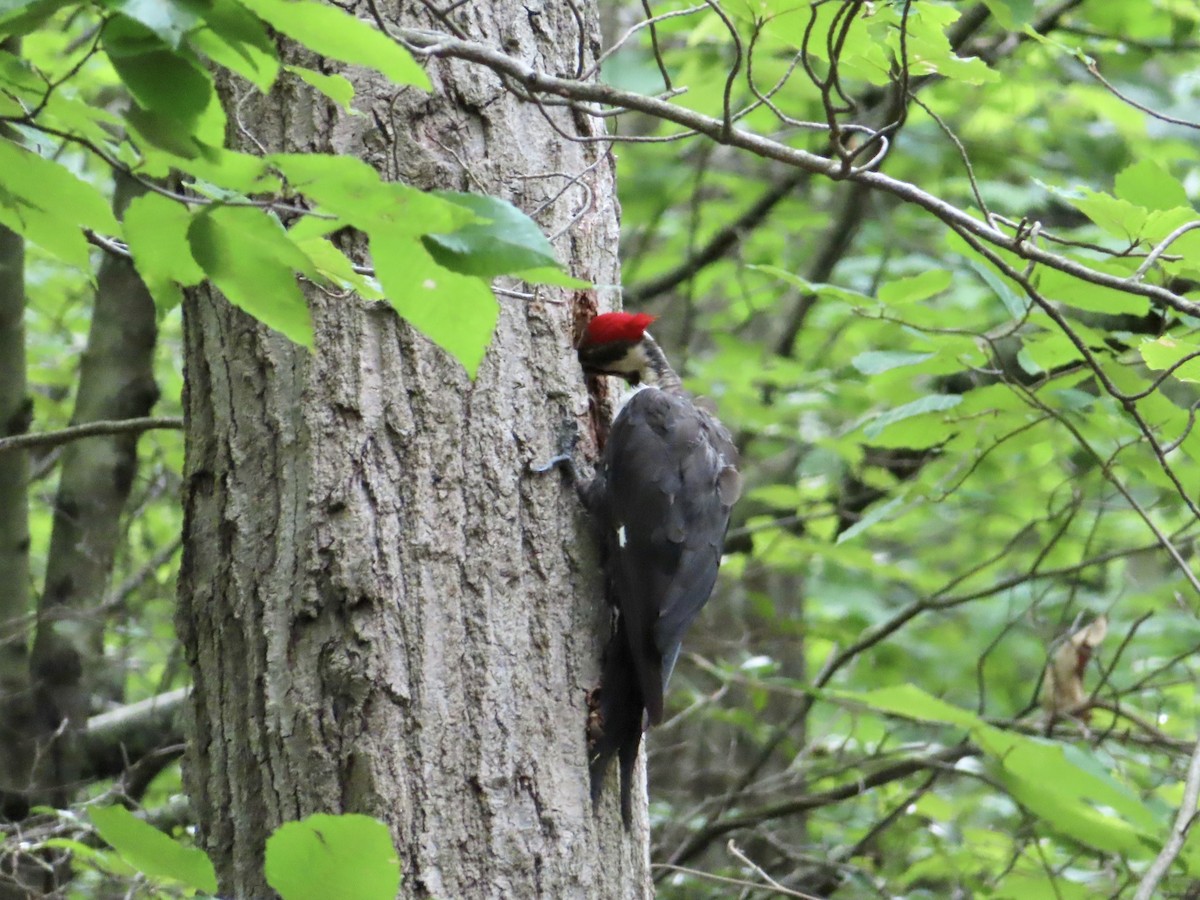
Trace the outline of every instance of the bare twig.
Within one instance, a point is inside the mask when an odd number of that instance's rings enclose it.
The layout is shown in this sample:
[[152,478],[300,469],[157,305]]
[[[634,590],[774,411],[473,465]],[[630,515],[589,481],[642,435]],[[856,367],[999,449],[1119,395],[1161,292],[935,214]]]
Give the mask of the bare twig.
[[985,220],[994,227],[994,218],[982,196],[971,161],[965,147],[961,141],[945,121],[929,106],[911,93],[908,98],[914,102],[931,117],[948,139],[955,145],[966,172],[973,195]]
[[1192,753],[1184,786],[1183,797],[1170,834],[1162,849],[1143,877],[1134,896],[1134,900],[1151,900],[1159,884],[1182,849],[1189,831],[1197,818],[1197,804],[1200,799],[1200,740],[1198,740]]
[[[658,870],[662,873],[673,872],[697,878],[715,883],[748,889],[755,889],[762,890],[762,885],[748,880],[719,875],[696,869],[668,863],[653,863],[650,868]],[[807,897],[808,895],[793,894],[799,897]]]
[[690,255],[678,266],[644,283],[626,290],[626,303],[640,304],[670,291],[693,276],[711,263],[725,256],[746,234],[764,221],[773,209],[809,177],[809,172],[795,171],[788,174],[769,187],[758,200],[744,211],[740,216],[717,231],[705,244]]
[[599,55],[594,63],[581,75],[581,80],[590,80],[598,72],[604,61],[617,51],[635,34],[643,28],[650,28],[652,45],[667,91],[673,90],[668,72],[662,59],[655,27],[657,23],[672,18],[692,15],[708,8],[707,4],[700,4],[678,10],[674,10],[641,20],[626,31],[608,48]]
[[680,865],[695,857],[716,838],[737,830],[756,827],[767,821],[810,810],[817,809],[861,795],[882,785],[892,783],[919,772],[952,764],[962,759],[979,755],[980,749],[964,743],[923,756],[907,758],[878,770],[853,782],[819,793],[787,799],[781,802],[709,823],[692,834],[672,855],[669,861],[671,865]]
[[1194,220],[1178,227],[1157,244],[1149,253],[1144,261],[1129,279],[1133,281],[1140,280],[1155,262],[1172,243],[1184,234],[1192,230],[1200,227],[1200,220]]
[[672,87],[670,76],[663,57],[658,35],[655,18],[651,14],[649,0],[642,0],[642,5],[647,17],[646,24],[649,29],[653,54],[663,79],[665,90],[670,91]]
[[182,546],[182,535],[177,535],[172,541],[161,548],[135,572],[109,593],[103,603],[91,610],[91,614],[102,614],[121,607],[129,596],[139,587],[159,568],[169,562]]
[[53,447],[70,441],[96,436],[135,433],[157,429],[168,429],[181,430],[184,426],[184,419],[176,417],[146,417],[132,419],[90,422],[53,431],[0,438],[0,453],[36,447]]
[[721,20],[732,39],[735,51],[734,61],[729,70],[724,89],[723,98],[723,122],[722,139],[731,132],[733,125],[732,94],[734,85],[740,72],[744,56],[742,42],[735,25],[721,7],[717,0],[706,0],[707,4]]
[[750,869],[780,896],[799,898],[803,900],[821,900],[813,895],[788,888],[769,875],[762,867],[755,863],[742,851],[736,845],[732,838],[727,843],[727,849],[732,855]]
[[1200,130],[1200,123],[1195,122],[1161,113],[1142,104],[1120,91],[1100,73],[1096,61],[1088,59],[1085,64],[1087,71],[1115,96],[1128,105],[1154,118],[1167,123],[1178,125],[1192,129]]

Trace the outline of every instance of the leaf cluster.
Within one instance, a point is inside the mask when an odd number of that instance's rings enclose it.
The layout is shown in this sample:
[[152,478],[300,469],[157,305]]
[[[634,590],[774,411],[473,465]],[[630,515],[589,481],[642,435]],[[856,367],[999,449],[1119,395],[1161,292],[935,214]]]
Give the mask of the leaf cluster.
[[[328,154],[256,154],[231,146],[226,136],[236,124],[219,102],[214,79],[224,70],[264,92],[292,80],[352,111],[353,89],[346,77],[282,62],[276,39],[283,35],[334,61],[374,69],[397,84],[429,90],[429,79],[407,50],[373,26],[317,0],[248,0],[76,3],[24,0],[0,16],[0,79],[0,222],[62,262],[86,272],[90,267],[90,243],[131,258],[164,313],[181,303],[183,290],[207,282],[244,310],[301,346],[313,347],[313,328],[302,283],[336,294],[383,300],[475,375],[499,315],[490,280],[503,274],[538,283],[583,286],[562,272],[548,241],[531,220],[502,199],[476,195],[424,192],[400,183],[384,183],[375,169],[353,158]],[[89,173],[97,165],[132,177],[148,189],[118,223],[96,181],[60,163],[69,159]],[[332,235],[350,228],[366,237],[373,265],[356,264]],[[98,84],[112,88],[114,101],[98,102]]]

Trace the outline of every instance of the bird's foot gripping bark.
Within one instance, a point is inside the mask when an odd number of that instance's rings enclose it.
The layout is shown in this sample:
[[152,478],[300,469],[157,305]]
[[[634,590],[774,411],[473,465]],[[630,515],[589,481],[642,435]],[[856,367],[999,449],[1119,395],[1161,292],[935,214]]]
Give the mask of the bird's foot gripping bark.
[[576,476],[573,458],[570,454],[558,454],[541,464],[529,463],[529,472],[536,474],[544,474],[556,469],[562,470],[571,482],[576,481]]
[[578,488],[580,481],[574,462],[573,455],[579,440],[579,435],[576,421],[572,418],[561,424],[559,428],[558,441],[559,453],[541,465],[530,463],[528,468],[531,473],[538,474],[544,474],[556,469],[562,472],[564,476],[572,486]]

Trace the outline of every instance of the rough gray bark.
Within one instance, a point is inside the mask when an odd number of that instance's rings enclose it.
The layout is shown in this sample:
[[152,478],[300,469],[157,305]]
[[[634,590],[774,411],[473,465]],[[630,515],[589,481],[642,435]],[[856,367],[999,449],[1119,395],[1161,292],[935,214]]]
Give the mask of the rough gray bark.
[[[69,799],[81,762],[74,738],[87,722],[92,695],[118,697],[118,680],[104,677],[103,648],[106,620],[95,610],[105,598],[121,533],[119,525],[136,471],[138,433],[86,438],[69,443],[63,451],[43,596],[40,601],[31,661],[34,687],[44,730],[39,784],[47,794],[37,802],[63,804]],[[152,299],[129,261],[106,255],[100,267],[90,331],[80,367],[79,388],[71,423],[135,418],[147,415],[158,396],[152,366],[157,327]],[[141,189],[125,178],[117,177],[114,204],[118,214]],[[63,732],[59,726],[65,718],[71,726]]]
[[[0,454],[0,818],[20,818],[27,809],[34,748],[29,738],[33,716],[28,665],[28,640],[30,620],[28,507],[27,503],[28,453],[22,450]],[[24,318],[24,246],[22,237],[0,226],[0,438],[25,433],[30,422],[31,406],[27,393]]]
[[[263,897],[262,848],[275,825],[315,812],[364,812],[391,824],[405,876],[406,897],[643,897],[649,892],[645,805],[631,834],[623,832],[614,795],[594,815],[588,795],[585,692],[594,685],[607,622],[592,544],[574,496],[557,477],[528,475],[527,464],[554,454],[564,426],[586,428],[587,396],[571,347],[575,303],[594,304],[593,298],[540,289],[536,300],[502,299],[498,331],[476,381],[386,307],[311,293],[317,348],[310,356],[212,295],[196,293],[185,306],[186,415],[185,550],[180,582],[180,630],[194,674],[194,732],[186,768],[188,786],[225,895]],[[571,143],[482,69],[446,62],[433,64],[434,94],[386,88],[352,71],[364,116],[348,117],[296,84],[237,107],[255,140],[271,150],[315,150],[364,157],[391,177],[419,186],[490,192],[534,214],[574,273],[604,286],[617,283],[617,216],[611,160],[603,143]],[[493,0],[464,7],[462,25],[472,33],[552,68],[575,71],[578,49],[594,54],[568,7]],[[557,110],[550,113],[567,133],[594,135],[594,125]],[[568,175],[585,184],[563,189]]]
[[[27,452],[0,453],[0,819],[22,819],[28,810],[34,752],[31,736],[34,713],[28,659],[28,640],[30,631],[29,530],[27,495],[29,460]],[[24,434],[31,422],[32,404],[27,392],[25,332],[24,241],[19,235],[0,225],[0,438]],[[0,42],[0,50],[19,54],[20,40],[12,38]],[[4,879],[0,878],[0,899],[9,895]],[[0,861],[0,870],[6,871],[10,865]]]

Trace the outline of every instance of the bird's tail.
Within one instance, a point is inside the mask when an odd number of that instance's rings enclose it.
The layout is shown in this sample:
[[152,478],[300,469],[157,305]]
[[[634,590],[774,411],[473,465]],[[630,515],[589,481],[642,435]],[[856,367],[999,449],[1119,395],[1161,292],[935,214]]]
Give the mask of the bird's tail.
[[599,804],[605,775],[613,756],[619,758],[621,814],[626,828],[630,827],[632,819],[632,795],[633,774],[642,737],[645,704],[622,618],[618,617],[617,626],[605,650],[601,683],[592,696],[589,726],[589,770],[593,805]]

